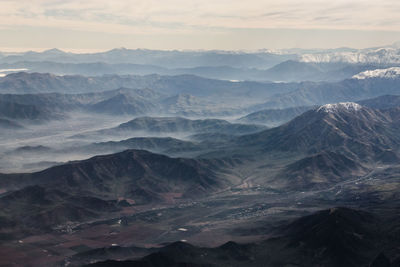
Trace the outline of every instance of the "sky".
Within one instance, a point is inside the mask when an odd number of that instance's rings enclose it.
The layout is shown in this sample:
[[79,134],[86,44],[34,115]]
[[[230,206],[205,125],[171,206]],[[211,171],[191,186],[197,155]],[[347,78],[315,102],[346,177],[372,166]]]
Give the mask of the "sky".
[[42,50],[52,48],[58,48],[70,51],[100,51],[120,47],[170,50],[175,49],[187,49],[194,50],[201,49],[242,50],[297,48],[330,48],[345,47],[362,48],[386,45],[400,41],[400,1],[395,0],[261,0],[96,0],[0,0],[0,51]]

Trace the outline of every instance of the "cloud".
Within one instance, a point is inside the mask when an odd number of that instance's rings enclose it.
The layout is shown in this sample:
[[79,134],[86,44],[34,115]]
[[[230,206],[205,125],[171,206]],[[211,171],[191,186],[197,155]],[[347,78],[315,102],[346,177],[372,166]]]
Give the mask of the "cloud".
[[400,30],[398,23],[392,23],[399,20],[398,10],[400,9],[400,2],[391,0],[372,1],[368,0],[356,0],[350,1],[338,0],[334,1],[318,0],[282,0],[278,1],[252,0],[247,1],[237,0],[193,0],[189,1],[177,0],[134,0],[128,1],[116,0],[112,1],[100,0],[89,0],[85,1],[77,0],[62,1],[54,0],[26,0],[12,1],[0,1],[2,7],[0,11],[0,25],[6,26],[21,25],[61,28],[75,28],[87,31],[103,31],[123,33],[129,34],[133,32],[178,32],[215,28],[223,29],[244,28],[331,29],[378,30]]
[[[386,32],[386,40],[393,40],[387,33],[400,32],[400,0],[386,0],[375,1],[367,0],[337,0],[333,1],[323,0],[213,0],[83,0],[0,0],[0,30],[4,29],[0,45],[9,47],[15,44],[21,46],[26,44],[27,36],[41,36],[40,40],[31,40],[39,42],[38,47],[47,47],[50,43],[56,45],[54,36],[65,42],[73,39],[77,44],[86,42],[86,46],[93,46],[93,43],[109,42],[111,37],[118,38],[121,47],[129,42],[135,46],[152,47],[159,44],[160,40],[170,47],[177,47],[185,42],[185,47],[198,47],[199,44],[219,47],[233,44],[252,47],[255,42],[262,42],[277,46],[284,42],[296,46],[311,41],[302,35],[304,30],[322,31],[343,31]],[[345,41],[355,34],[342,33],[341,35],[343,45],[349,44]],[[364,40],[370,41],[377,38],[364,35]],[[97,40],[90,40],[89,36],[96,36]],[[332,43],[333,35],[327,42]],[[314,34],[310,34],[315,42]],[[325,39],[330,35],[323,35]],[[83,40],[74,40],[78,37]]]

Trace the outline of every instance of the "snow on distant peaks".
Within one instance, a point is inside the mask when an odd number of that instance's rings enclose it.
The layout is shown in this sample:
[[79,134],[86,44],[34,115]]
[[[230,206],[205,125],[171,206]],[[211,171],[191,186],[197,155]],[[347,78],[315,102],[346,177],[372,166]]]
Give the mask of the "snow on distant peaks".
[[370,49],[354,51],[336,52],[326,52],[318,53],[304,54],[300,56],[300,61],[305,62],[321,63],[322,62],[335,62],[358,63],[377,63],[379,64],[400,63],[400,49],[390,48],[380,48],[378,49]]
[[320,106],[317,110],[317,112],[336,113],[342,111],[357,111],[361,109],[362,107],[362,106],[356,103],[352,102],[340,102],[342,103],[330,104],[326,104],[322,106]]
[[385,78],[389,79],[400,78],[400,67],[390,67],[392,68],[382,69],[368,70],[355,75],[351,78],[355,79],[359,79],[376,78]]

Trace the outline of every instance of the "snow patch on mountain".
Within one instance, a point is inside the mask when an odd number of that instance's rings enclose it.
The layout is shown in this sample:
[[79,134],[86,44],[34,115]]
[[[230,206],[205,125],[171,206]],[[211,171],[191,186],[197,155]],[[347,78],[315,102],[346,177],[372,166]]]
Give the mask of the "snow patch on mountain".
[[300,56],[300,61],[304,62],[321,63],[337,62],[354,63],[376,63],[383,64],[396,63],[400,63],[400,49],[392,48],[378,48],[380,49],[375,49],[359,50],[355,52],[334,52],[320,53],[304,54]]
[[362,107],[362,106],[356,103],[352,102],[343,102],[339,103],[331,104],[326,104],[322,106],[320,106],[317,110],[317,112],[334,113],[336,113],[342,111],[357,111],[361,109]]
[[362,80],[360,79],[375,78],[385,78],[389,79],[400,78],[400,67],[390,67],[392,68],[382,69],[368,70],[355,75],[351,78]]

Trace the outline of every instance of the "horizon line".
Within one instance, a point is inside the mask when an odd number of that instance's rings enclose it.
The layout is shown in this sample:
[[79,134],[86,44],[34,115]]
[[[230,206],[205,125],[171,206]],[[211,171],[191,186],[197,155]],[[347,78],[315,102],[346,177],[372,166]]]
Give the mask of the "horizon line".
[[362,48],[358,48],[347,46],[341,46],[329,48],[320,48],[316,47],[312,48],[301,48],[297,47],[277,49],[264,48],[254,49],[156,49],[139,47],[135,48],[130,48],[122,46],[121,47],[107,48],[103,49],[97,48],[66,48],[50,47],[44,48],[10,47],[0,47],[0,53],[14,54],[21,54],[31,52],[41,53],[50,51],[54,50],[59,51],[64,53],[81,54],[89,54],[104,53],[109,52],[115,50],[133,50],[154,51],[173,52],[171,51],[186,52],[231,52],[254,53],[260,52],[271,53],[275,53],[294,50],[305,51],[310,50],[325,51],[343,49],[364,50],[384,48],[400,48],[400,42],[393,42],[395,43],[379,46],[368,47]]

